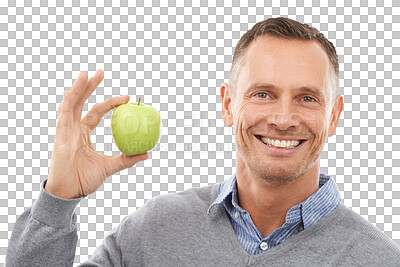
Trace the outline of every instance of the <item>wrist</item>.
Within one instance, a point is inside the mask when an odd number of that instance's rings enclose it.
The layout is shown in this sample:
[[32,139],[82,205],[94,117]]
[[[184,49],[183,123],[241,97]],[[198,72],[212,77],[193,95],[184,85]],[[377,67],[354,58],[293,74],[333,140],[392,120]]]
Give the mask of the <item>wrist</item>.
[[44,185],[44,190],[53,196],[62,199],[75,199],[80,197],[78,196],[74,196],[66,195],[66,194],[55,189],[54,188],[51,183],[50,184],[48,179]]

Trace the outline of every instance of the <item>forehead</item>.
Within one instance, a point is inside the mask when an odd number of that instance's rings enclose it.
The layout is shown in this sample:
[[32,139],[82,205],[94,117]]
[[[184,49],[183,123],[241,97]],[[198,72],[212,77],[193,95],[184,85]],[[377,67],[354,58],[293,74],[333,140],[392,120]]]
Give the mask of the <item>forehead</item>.
[[238,81],[240,84],[239,88],[244,89],[255,83],[266,83],[283,88],[314,87],[324,91],[328,81],[330,64],[329,59],[324,49],[317,41],[291,40],[269,36],[261,36],[256,39],[248,48],[244,57],[244,61],[240,72]]

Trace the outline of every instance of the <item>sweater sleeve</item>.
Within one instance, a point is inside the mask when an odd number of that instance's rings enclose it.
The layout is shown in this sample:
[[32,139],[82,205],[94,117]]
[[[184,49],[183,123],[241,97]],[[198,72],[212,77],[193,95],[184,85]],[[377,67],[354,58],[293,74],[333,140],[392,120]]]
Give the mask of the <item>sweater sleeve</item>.
[[73,266],[77,241],[78,240],[76,223],[77,217],[74,209],[84,197],[73,199],[63,199],[53,196],[44,189],[47,179],[42,184],[38,198],[32,206],[22,213],[18,218],[14,226],[9,243],[6,258],[6,266]]

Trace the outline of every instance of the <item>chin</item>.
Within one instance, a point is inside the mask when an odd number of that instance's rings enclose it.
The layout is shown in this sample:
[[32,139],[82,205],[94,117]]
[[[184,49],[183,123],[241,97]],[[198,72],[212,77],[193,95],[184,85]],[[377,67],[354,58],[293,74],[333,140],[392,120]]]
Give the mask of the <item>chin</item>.
[[268,173],[263,173],[258,177],[260,177],[262,182],[266,184],[272,185],[276,187],[279,187],[284,186],[293,182],[300,178],[302,176],[296,174],[285,172],[266,172]]
[[291,183],[299,179],[308,172],[311,167],[306,168],[301,164],[293,164],[281,162],[281,164],[277,163],[270,162],[272,163],[267,165],[263,164],[256,164],[252,166],[255,171],[255,175],[260,178],[261,181],[266,184],[275,186],[276,187],[280,187]]

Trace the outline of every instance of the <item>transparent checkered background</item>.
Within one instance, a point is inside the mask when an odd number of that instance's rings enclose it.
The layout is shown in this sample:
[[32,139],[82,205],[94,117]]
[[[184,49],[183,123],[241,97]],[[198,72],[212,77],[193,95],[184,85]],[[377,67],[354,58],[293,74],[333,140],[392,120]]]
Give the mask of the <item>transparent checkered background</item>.
[[[181,1],[142,0],[66,1],[60,7],[53,1],[0,1],[0,246],[0,263],[4,263],[8,243],[15,221],[37,198],[41,183],[48,175],[57,120],[57,108],[62,100],[63,91],[68,90],[80,71],[87,71],[91,77],[99,67],[105,71],[104,80],[85,105],[83,116],[96,104],[114,96],[130,94],[132,103],[140,95],[144,103],[152,105],[160,111],[164,126],[160,144],[150,153],[150,159],[110,177],[99,190],[82,201],[77,207],[79,239],[76,250],[75,265],[87,259],[102,241],[106,233],[116,227],[122,219],[154,196],[221,182],[234,172],[236,155],[232,128],[223,127],[219,89],[222,82],[227,81],[234,48],[241,35],[256,23],[269,17],[285,16],[311,25],[321,30],[336,46],[340,64],[340,91],[344,96],[344,110],[335,136],[329,139],[321,158],[322,171],[334,176],[345,205],[360,214],[400,244],[400,30],[400,1],[388,1],[284,1],[241,1],[237,0],[227,1]],[[110,155],[120,155],[113,141],[110,128],[111,111],[92,134],[92,142],[97,151]]]

